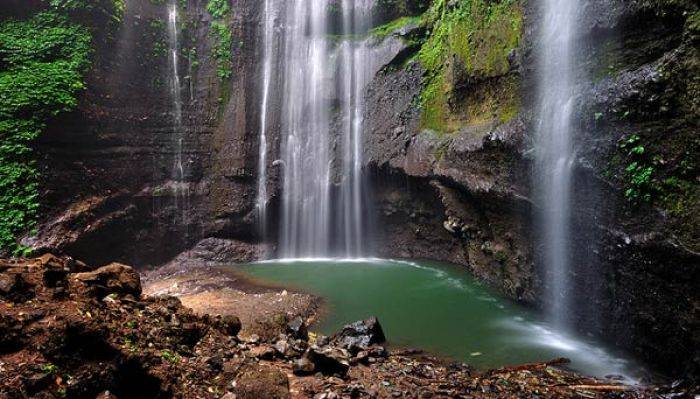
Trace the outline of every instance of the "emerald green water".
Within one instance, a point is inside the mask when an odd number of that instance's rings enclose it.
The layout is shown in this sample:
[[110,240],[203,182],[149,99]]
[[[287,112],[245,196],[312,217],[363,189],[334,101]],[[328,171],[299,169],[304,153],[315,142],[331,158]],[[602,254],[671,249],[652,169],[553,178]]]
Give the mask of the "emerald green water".
[[603,376],[613,374],[627,377],[637,374],[634,366],[624,359],[613,356],[599,343],[558,333],[539,320],[536,315],[519,306],[499,297],[454,266],[425,261],[417,262],[366,259],[362,260],[317,260],[275,261],[250,264],[241,266],[242,271],[255,279],[312,293],[324,298],[328,307],[326,314],[313,329],[324,334],[331,334],[347,323],[376,315],[382,324],[390,346],[418,348],[481,368],[487,368],[566,357],[572,360],[572,368],[590,375]]

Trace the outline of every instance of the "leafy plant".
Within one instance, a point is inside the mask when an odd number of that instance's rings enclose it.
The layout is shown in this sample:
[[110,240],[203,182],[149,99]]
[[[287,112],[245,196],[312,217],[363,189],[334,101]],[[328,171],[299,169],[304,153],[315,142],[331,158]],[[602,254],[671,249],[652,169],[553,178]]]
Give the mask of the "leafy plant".
[[232,37],[232,33],[226,24],[214,21],[211,26],[211,34],[215,41],[215,45],[213,49],[213,56],[217,62],[217,76],[222,80],[229,79],[232,75],[232,46],[233,42]]
[[175,363],[179,362],[180,358],[177,354],[174,354],[174,353],[167,350],[163,350],[161,353],[161,357],[165,360],[171,363]]
[[[23,21],[7,20],[0,22],[0,252],[22,255],[29,251],[16,242],[17,236],[32,229],[35,225],[39,207],[39,175],[33,153],[32,144],[44,130],[47,122],[53,117],[72,110],[77,106],[77,93],[85,87],[81,74],[90,66],[91,36],[87,28],[74,23],[57,11],[45,11]],[[83,2],[53,0],[50,5],[59,9],[70,9],[80,6]]]
[[210,0],[207,5],[207,11],[216,19],[220,19],[225,18],[228,14],[230,10],[229,0]]
[[41,366],[41,371],[46,374],[54,374],[58,371],[58,367],[55,365],[51,363],[49,363]]

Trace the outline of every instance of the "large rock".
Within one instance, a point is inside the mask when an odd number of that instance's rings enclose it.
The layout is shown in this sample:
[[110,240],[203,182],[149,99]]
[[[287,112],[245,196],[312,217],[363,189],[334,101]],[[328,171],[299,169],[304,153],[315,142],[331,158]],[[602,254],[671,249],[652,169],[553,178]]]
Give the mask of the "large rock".
[[308,375],[319,372],[325,375],[334,375],[345,376],[349,370],[350,366],[349,361],[349,356],[346,352],[339,349],[330,347],[326,348],[310,347],[301,358],[296,361],[293,367],[293,372],[297,375]]
[[71,282],[78,293],[98,297],[100,298],[111,294],[140,296],[142,291],[139,274],[132,267],[116,263],[114,263],[98,269],[92,272],[79,273],[71,276]]
[[379,344],[386,341],[385,335],[379,322],[376,317],[372,317],[366,320],[358,321],[351,324],[344,326],[342,330],[333,337],[333,341],[337,345],[350,351],[356,353],[374,344]]

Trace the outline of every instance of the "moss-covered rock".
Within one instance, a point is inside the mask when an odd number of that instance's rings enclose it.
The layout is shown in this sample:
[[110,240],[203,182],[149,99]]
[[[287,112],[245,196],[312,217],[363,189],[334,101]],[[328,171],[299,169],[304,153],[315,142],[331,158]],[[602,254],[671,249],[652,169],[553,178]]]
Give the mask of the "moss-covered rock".
[[521,41],[523,11],[519,0],[506,0],[494,2],[481,0],[469,0],[454,2],[439,0],[434,2],[423,18],[428,34],[416,58],[426,70],[426,82],[421,97],[423,127],[442,133],[454,132],[461,127],[491,121],[508,121],[514,116],[519,108],[519,79],[516,73],[516,53]]

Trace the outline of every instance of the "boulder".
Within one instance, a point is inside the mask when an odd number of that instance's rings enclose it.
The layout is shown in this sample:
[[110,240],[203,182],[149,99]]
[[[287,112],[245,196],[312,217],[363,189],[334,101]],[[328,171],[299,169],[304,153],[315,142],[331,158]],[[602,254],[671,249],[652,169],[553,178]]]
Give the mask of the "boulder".
[[299,315],[287,323],[286,331],[288,335],[296,339],[304,339],[304,340],[308,339],[308,332],[307,327],[303,319]]
[[341,350],[334,348],[329,348],[321,349],[317,347],[313,347],[308,349],[300,359],[295,362],[293,372],[298,375],[307,375],[319,372],[325,375],[336,375],[345,376],[349,370],[350,367],[348,354]]
[[379,321],[376,317],[372,317],[366,320],[360,321],[344,326],[342,330],[333,337],[332,341],[340,347],[348,350],[354,354],[369,347],[374,344],[384,343],[386,339]]
[[139,274],[132,267],[117,263],[113,263],[91,272],[78,273],[71,276],[71,282],[77,293],[84,295],[93,296],[99,298],[112,294],[123,295],[132,295],[139,298],[142,292]]

